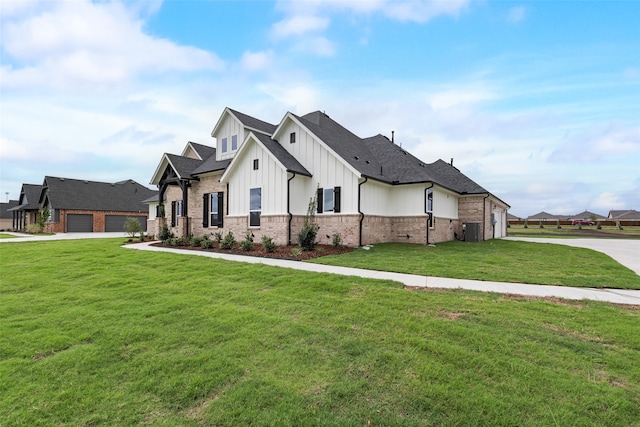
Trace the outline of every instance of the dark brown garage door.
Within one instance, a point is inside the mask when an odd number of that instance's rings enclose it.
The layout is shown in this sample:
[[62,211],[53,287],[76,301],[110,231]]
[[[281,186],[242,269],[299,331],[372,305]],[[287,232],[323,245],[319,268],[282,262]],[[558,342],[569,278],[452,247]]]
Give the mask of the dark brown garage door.
[[[105,232],[124,232],[124,226],[126,219],[130,216],[116,215],[105,215]],[[142,231],[146,231],[147,227],[147,218],[144,216],[131,216],[136,219],[140,222]]]
[[67,214],[67,232],[93,232],[93,214]]

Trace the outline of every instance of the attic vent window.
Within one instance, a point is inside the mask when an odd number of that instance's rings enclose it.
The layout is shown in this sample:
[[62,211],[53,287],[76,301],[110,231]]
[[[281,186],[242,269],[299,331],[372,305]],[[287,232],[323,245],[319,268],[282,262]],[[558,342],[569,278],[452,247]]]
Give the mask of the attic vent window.
[[296,141],[296,134],[295,132],[291,132],[290,135],[290,143],[295,143]]
[[254,159],[253,162],[253,170],[258,170],[259,168],[259,159]]

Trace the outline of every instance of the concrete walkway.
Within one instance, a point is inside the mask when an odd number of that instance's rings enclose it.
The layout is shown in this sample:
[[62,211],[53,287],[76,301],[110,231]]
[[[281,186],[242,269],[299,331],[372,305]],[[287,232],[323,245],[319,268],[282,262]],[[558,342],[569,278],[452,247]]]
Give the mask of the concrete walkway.
[[[178,253],[215,258],[248,263],[255,263],[307,271],[397,281],[409,287],[460,289],[540,297],[556,297],[577,300],[587,299],[622,304],[640,305],[640,290],[602,289],[496,282],[443,278],[326,265],[295,261],[221,253],[189,250],[152,246],[149,242],[126,245],[125,248],[131,249]],[[517,238],[513,237],[507,239],[560,244],[583,247],[604,252],[640,275],[640,240],[593,239],[555,239]],[[46,236],[35,236],[9,232],[19,237],[14,238],[0,239],[0,243],[15,243],[27,241],[43,241],[97,238],[127,238],[126,233],[62,233]]]
[[445,278],[397,273],[327,265],[296,261],[211,252],[199,251],[153,246],[149,242],[126,245],[126,248],[200,256],[256,264],[262,264],[312,272],[335,274],[375,279],[391,280],[399,282],[409,287],[460,289],[542,297],[556,297],[577,300],[585,299],[623,304],[640,305],[640,290],[599,289],[589,288],[575,288],[571,287],[495,282]]

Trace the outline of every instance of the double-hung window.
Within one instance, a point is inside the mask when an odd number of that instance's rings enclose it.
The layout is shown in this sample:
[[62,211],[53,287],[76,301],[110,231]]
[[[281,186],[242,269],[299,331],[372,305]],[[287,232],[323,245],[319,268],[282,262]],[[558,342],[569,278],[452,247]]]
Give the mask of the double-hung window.
[[215,192],[213,193],[205,193],[203,196],[203,227],[223,227],[224,201],[224,192]]
[[222,138],[221,145],[221,147],[222,153],[226,153],[228,150],[228,139],[226,138]]
[[232,151],[236,151],[238,147],[237,136],[238,135],[233,135],[231,138],[231,149]]
[[261,188],[250,188],[250,196],[249,219],[249,227],[260,227],[261,205]]
[[317,213],[330,212],[339,213],[341,210],[341,187],[325,188],[318,188],[317,193]]
[[428,188],[427,190],[426,188],[425,201],[425,210],[428,216],[428,224],[429,228],[433,228],[433,190],[432,188]]

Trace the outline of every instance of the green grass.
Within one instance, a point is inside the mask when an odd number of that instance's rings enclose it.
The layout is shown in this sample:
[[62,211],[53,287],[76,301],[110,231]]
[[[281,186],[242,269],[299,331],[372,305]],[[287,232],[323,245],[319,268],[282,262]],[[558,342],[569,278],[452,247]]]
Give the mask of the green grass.
[[9,238],[13,238],[17,237],[17,236],[5,233],[0,233],[0,239]]
[[603,303],[529,299],[462,291],[406,291],[396,283],[311,273],[183,255],[137,251],[118,247],[123,239],[87,240],[0,244],[0,425],[48,426],[53,425],[271,425],[372,426],[507,425],[640,425],[639,309]]
[[544,228],[540,228],[538,223],[532,223],[526,228],[522,225],[511,225],[507,230],[508,236],[541,237],[578,238],[598,238],[599,234],[605,237],[609,235],[616,235],[640,239],[640,227],[634,226],[624,226],[622,231],[615,226],[602,226],[598,230],[596,225],[592,226],[583,225],[580,230],[577,225],[564,225],[559,230],[555,223],[550,223],[544,224]]
[[335,265],[440,277],[521,283],[583,287],[632,289],[640,289],[640,277],[631,270],[623,266],[606,255],[592,250],[559,245],[502,240],[497,239],[478,243],[452,241],[438,244],[434,247],[416,244],[387,243],[375,245],[369,250],[360,249],[343,255],[318,258],[312,262]]

